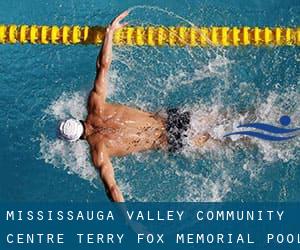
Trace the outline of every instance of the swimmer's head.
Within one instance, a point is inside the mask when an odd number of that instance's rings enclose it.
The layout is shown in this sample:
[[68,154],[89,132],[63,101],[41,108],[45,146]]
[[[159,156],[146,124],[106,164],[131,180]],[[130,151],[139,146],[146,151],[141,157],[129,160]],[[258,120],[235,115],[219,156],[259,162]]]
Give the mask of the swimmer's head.
[[71,119],[64,120],[59,123],[58,130],[58,135],[61,139],[72,142],[79,140],[82,135],[83,135],[84,131],[84,126],[82,122],[76,119],[70,118]]

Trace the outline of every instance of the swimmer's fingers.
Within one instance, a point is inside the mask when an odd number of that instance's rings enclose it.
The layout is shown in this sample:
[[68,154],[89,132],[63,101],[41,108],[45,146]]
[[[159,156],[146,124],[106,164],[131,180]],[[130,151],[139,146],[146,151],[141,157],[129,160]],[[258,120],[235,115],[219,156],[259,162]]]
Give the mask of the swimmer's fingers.
[[128,25],[129,23],[130,22],[126,22],[121,24],[120,23],[120,28],[122,28]]
[[120,21],[122,21],[129,13],[128,9],[127,11],[125,11],[118,16],[112,21],[110,27],[111,25],[111,28],[115,30],[116,29],[122,28],[128,24],[128,22],[121,24],[120,25]]
[[127,10],[123,12],[118,16],[116,17],[114,21],[120,22],[122,20],[127,16],[128,16],[129,12],[129,10]]

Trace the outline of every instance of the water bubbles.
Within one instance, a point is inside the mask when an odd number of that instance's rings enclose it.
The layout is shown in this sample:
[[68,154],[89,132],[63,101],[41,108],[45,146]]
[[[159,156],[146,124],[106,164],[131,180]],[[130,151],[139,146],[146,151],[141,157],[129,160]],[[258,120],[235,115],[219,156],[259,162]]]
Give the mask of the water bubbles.
[[[109,79],[109,101],[116,102],[163,114],[167,108],[176,107],[192,112],[191,128],[188,132],[188,136],[184,142],[186,146],[181,154],[169,155],[165,152],[145,152],[122,158],[114,158],[113,162],[117,180],[127,200],[136,201],[215,201],[238,200],[256,200],[261,198],[261,192],[270,189],[270,180],[266,181],[263,176],[268,166],[287,162],[292,165],[299,163],[300,159],[299,153],[300,141],[299,137],[289,143],[276,144],[255,139],[249,139],[238,135],[230,141],[225,140],[224,134],[231,131],[241,124],[248,122],[267,122],[287,126],[293,121],[294,126],[300,126],[300,94],[297,85],[279,79],[279,69],[288,62],[283,59],[293,52],[277,49],[250,49],[184,48],[117,47],[113,49],[114,57]],[[45,162],[67,171],[93,183],[98,179],[89,157],[89,147],[84,141],[70,144],[51,137],[47,134],[40,137],[40,153]],[[47,122],[73,117],[83,120],[86,115],[86,100],[89,89],[84,94],[77,92],[64,93],[50,104],[45,112],[46,118],[43,126],[47,126]],[[190,21],[167,10],[154,7],[137,6],[132,8],[133,18],[140,24],[151,24],[160,23],[162,16],[166,19],[165,14],[176,23],[182,22],[193,25]],[[208,132],[211,138],[202,148],[195,147],[193,140],[197,135]],[[144,12],[145,20],[134,15],[137,10]],[[291,57],[297,61],[300,55]],[[269,52],[277,51],[277,56]],[[289,115],[290,121],[284,113]]]

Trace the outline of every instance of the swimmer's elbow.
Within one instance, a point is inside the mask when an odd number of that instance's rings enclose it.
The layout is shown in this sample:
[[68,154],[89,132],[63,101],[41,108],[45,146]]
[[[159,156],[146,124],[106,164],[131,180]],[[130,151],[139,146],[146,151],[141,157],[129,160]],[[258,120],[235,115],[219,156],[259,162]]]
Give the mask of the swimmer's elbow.
[[100,59],[97,59],[96,64],[96,69],[98,73],[100,70],[104,70],[108,71],[108,70],[110,67],[111,63],[111,59],[106,57],[103,58],[99,60]]
[[111,58],[110,58],[106,56],[107,57],[102,58],[102,59],[99,65],[100,67],[99,66],[98,70],[102,69],[103,70],[108,70],[111,64],[111,60],[112,62]]

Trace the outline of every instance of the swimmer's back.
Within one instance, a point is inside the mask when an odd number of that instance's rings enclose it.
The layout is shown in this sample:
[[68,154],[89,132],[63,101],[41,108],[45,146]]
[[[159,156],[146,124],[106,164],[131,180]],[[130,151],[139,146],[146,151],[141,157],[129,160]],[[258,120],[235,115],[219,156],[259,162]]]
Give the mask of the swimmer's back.
[[166,136],[165,123],[163,119],[151,113],[123,105],[117,104],[103,103],[101,108],[91,109],[86,121],[90,124],[97,130],[97,128],[101,129],[101,138],[99,133],[95,133],[88,141],[93,144],[103,141],[105,144],[111,156],[120,156],[136,152],[162,147],[166,145]]

